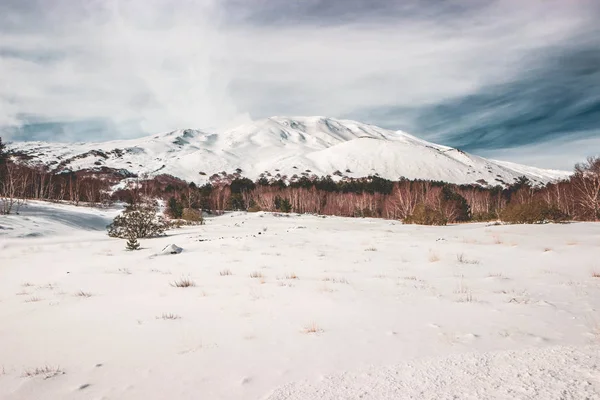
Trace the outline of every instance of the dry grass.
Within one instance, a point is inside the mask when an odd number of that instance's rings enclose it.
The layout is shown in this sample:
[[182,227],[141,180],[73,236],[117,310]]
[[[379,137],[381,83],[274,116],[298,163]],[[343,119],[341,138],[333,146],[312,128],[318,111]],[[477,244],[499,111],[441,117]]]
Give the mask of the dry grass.
[[462,280],[461,280],[456,290],[454,290],[454,293],[457,294],[467,294],[471,293],[471,290],[467,286],[463,284]]
[[57,288],[57,286],[52,284],[53,283],[49,283],[47,284],[42,286],[38,286],[38,290],[42,289],[46,289],[53,290]]
[[600,278],[600,272],[594,271],[593,271],[591,276],[594,278]]
[[35,369],[28,369],[24,371],[22,376],[30,378],[40,376],[44,379],[48,379],[59,375],[66,374],[59,366],[46,366],[34,368]]
[[493,237],[494,244],[503,244],[504,242],[499,236],[495,235]]
[[229,276],[233,275],[231,270],[229,269],[224,269],[219,272],[220,276]]
[[472,303],[476,301],[476,299],[475,299],[470,291],[466,291],[468,292],[463,296],[459,297],[457,300],[457,302],[462,303]]
[[477,260],[472,259],[468,259],[463,253],[457,255],[457,261],[462,264],[479,264],[479,261]]
[[508,303],[525,304],[529,304],[530,302],[530,298],[525,296],[519,296],[517,297],[513,297],[508,300]]
[[76,293],[75,292],[75,296],[80,297],[88,298],[92,296],[92,294],[88,292],[86,292],[82,290],[81,290]]
[[117,271],[120,273],[126,275],[130,275],[132,274],[130,270],[126,268],[121,268]]
[[289,273],[291,274],[286,274],[285,279],[292,280],[296,280],[300,278],[294,273]]
[[321,285],[317,288],[317,290],[318,292],[323,293],[332,293],[336,291],[336,290],[330,287],[325,284]]
[[417,281],[419,279],[415,276],[406,276],[401,279],[413,281]]
[[181,288],[193,287],[196,286],[195,282],[189,278],[182,278],[177,281],[172,282],[171,285],[171,286]]
[[576,245],[579,243],[576,241],[569,241],[565,243],[567,244],[565,245],[571,246]]
[[440,261],[440,258],[438,254],[432,251],[430,251],[428,260],[430,261],[428,262],[436,262]]
[[373,247],[369,247],[364,250],[367,251],[373,252],[377,251],[377,248]]
[[595,339],[596,342],[600,342],[600,325],[598,325],[592,329],[591,334]]
[[315,334],[323,332],[323,328],[322,330],[315,322],[312,322],[304,327],[303,332],[307,334]]
[[349,281],[344,277],[325,277],[321,280],[325,282],[338,283],[345,284],[349,284]]
[[150,272],[163,274],[164,275],[170,275],[173,274],[169,271],[164,271],[157,269],[150,269]]
[[28,303],[34,302],[38,302],[42,300],[42,299],[36,296],[33,296],[24,301]]
[[30,293],[24,290],[21,291],[16,293],[17,296],[27,295],[31,294]]
[[252,278],[256,278],[260,279],[264,278],[264,276],[261,272],[257,271],[254,271],[250,273],[250,277]]
[[495,278],[503,278],[503,275],[500,271],[499,273],[490,273],[489,272],[488,277]]
[[28,282],[25,282],[20,286],[25,287],[31,287],[36,286],[32,283]]
[[156,319],[169,320],[177,320],[182,318],[178,315],[171,313],[164,313],[160,316],[157,316]]
[[543,252],[544,251],[545,252],[549,252],[553,250],[550,248],[544,248]]

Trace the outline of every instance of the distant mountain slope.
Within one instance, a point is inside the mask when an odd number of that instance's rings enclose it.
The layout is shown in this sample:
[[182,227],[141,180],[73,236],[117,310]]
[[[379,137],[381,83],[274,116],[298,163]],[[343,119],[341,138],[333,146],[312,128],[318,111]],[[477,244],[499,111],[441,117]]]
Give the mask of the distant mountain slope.
[[105,167],[123,169],[136,174],[167,174],[198,183],[204,183],[213,173],[242,171],[242,175],[254,179],[266,172],[289,177],[307,175],[333,175],[336,179],[341,175],[357,178],[375,174],[388,179],[396,180],[400,178],[438,180],[461,184],[476,183],[493,185],[510,183],[520,176],[527,176],[530,180],[541,184],[568,176],[569,172],[541,169],[491,160],[468,154],[456,149],[431,143],[402,132],[392,131],[354,121],[317,117],[273,117],[221,132],[206,132],[188,129],[131,140],[112,141],[99,143],[65,143],[21,142],[10,144],[11,149],[20,153],[23,161],[29,164],[43,164],[56,171],[72,171]]

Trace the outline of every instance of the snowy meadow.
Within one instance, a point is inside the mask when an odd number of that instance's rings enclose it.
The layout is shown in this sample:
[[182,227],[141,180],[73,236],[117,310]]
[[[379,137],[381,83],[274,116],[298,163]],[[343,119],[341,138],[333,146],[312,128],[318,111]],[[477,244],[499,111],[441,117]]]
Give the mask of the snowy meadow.
[[[120,210],[87,208],[30,201],[18,215],[0,216],[0,399],[434,399],[600,399],[600,223],[525,225],[462,224],[439,227],[407,225],[391,220],[262,213],[231,213],[207,218],[205,225],[170,230],[165,237],[140,240],[141,251],[125,251],[125,240],[107,237],[105,227]],[[171,244],[184,249],[179,255],[162,250]]]

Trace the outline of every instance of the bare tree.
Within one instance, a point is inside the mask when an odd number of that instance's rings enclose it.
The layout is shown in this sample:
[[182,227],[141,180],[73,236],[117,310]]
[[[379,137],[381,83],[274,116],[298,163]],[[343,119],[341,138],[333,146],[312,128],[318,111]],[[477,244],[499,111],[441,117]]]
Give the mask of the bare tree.
[[26,187],[26,175],[21,168],[9,160],[2,165],[2,176],[0,180],[0,214],[9,214],[14,211],[18,212],[18,210],[25,200],[24,188]]
[[575,172],[572,178],[572,182],[575,190],[576,202],[581,208],[584,214],[583,218],[590,218],[597,222],[600,218],[600,157],[588,157],[586,162],[575,165]]

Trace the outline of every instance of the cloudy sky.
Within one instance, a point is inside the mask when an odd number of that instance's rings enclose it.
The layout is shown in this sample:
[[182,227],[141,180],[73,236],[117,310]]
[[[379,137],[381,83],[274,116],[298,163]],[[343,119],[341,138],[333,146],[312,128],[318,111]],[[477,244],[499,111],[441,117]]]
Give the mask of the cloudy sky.
[[317,115],[353,119],[408,132],[429,140],[479,154],[544,167],[570,169],[573,163],[600,150],[600,0],[115,0],[0,0],[0,136],[10,140],[84,141],[136,137],[180,128],[221,129],[273,115]]

